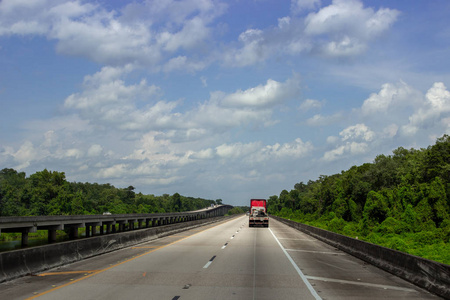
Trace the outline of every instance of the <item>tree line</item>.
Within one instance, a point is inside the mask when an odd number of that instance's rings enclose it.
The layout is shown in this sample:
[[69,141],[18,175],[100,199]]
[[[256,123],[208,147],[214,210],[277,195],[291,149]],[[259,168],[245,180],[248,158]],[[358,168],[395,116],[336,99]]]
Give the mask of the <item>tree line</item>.
[[191,211],[222,203],[222,199],[212,200],[182,196],[178,192],[172,195],[166,194],[159,196],[135,193],[133,185],[126,188],[117,188],[110,184],[71,182],[66,181],[65,172],[50,171],[46,169],[35,173],[26,178],[26,173],[7,168],[0,170],[0,216],[34,216],[57,215],[81,215],[100,214],[107,212],[115,214],[138,213],[158,213]]
[[378,155],[373,162],[360,165],[330,176],[321,175],[317,180],[297,183],[291,191],[283,190],[279,196],[271,196],[268,201],[269,213],[368,241],[394,249],[450,264],[450,135],[446,135],[437,139],[435,144],[425,149],[407,149],[400,147],[393,151],[392,155]]

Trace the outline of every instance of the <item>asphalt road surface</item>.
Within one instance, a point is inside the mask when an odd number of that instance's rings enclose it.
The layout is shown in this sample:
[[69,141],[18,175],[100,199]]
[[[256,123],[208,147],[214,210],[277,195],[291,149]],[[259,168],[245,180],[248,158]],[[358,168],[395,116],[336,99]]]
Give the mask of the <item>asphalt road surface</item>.
[[411,284],[272,219],[269,228],[248,227],[248,216],[234,218],[227,221],[204,226],[146,243],[89,259],[45,272],[0,284],[0,299],[140,299],[166,299],[170,300],[201,299],[303,299],[442,299]]

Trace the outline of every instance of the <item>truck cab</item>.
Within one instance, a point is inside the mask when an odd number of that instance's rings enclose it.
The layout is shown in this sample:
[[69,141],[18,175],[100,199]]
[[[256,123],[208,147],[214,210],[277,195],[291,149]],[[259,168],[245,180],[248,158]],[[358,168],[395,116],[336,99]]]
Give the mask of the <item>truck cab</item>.
[[267,213],[267,204],[265,199],[251,199],[250,202],[249,226],[249,227],[253,227],[257,225],[261,225],[264,227],[268,227],[269,225],[269,217]]

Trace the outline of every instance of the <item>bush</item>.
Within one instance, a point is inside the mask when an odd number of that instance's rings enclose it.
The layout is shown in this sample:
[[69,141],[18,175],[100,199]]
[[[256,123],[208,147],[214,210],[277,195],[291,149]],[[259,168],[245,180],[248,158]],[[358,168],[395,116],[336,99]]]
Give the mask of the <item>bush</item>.
[[387,247],[391,249],[392,249],[404,252],[408,252],[409,247],[408,246],[406,242],[401,238],[397,236],[393,236],[393,237],[389,239],[385,245]]
[[353,222],[347,222],[342,230],[342,233],[347,236],[356,238],[360,236],[360,234],[358,230],[358,224]]
[[346,224],[346,222],[341,218],[336,217],[329,221],[328,224],[328,230],[329,230],[336,233],[341,233],[343,230]]
[[424,231],[416,233],[413,237],[413,241],[418,244],[421,245],[431,245],[436,243],[440,243],[442,240],[442,230],[436,230],[432,231]]
[[389,217],[373,230],[376,232],[378,232],[382,234],[398,234],[409,231],[409,229],[408,225],[403,222],[399,221],[393,217]]

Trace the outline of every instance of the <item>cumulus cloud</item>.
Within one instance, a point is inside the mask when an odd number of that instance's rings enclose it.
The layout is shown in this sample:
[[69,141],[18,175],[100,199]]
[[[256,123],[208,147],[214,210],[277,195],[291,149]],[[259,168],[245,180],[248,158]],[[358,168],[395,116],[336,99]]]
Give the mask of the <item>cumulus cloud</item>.
[[376,133],[368,128],[365,124],[357,124],[355,125],[349,126],[340,132],[339,135],[341,138],[331,136],[326,139],[329,144],[334,144],[336,145],[334,149],[327,151],[325,151],[322,157],[322,161],[333,161],[344,157],[350,155],[355,156],[367,153],[370,149],[369,144],[373,142],[376,137]]
[[[293,159],[300,159],[308,156],[314,148],[310,142],[303,142],[299,137],[291,142],[280,144],[264,145],[260,142],[242,143],[224,143],[217,146],[197,149],[189,148],[191,144],[175,142],[170,140],[161,138],[160,132],[152,132],[147,134],[137,143],[136,148],[131,154],[119,160],[112,166],[108,165],[99,169],[96,173],[97,178],[117,178],[121,177],[128,178],[146,178],[146,183],[159,184],[164,182],[156,182],[157,178],[164,179],[169,183],[185,181],[190,177],[202,176],[204,170],[212,171],[223,167],[229,169],[235,168],[235,172],[239,169],[247,170],[251,169],[255,172],[254,166],[258,165],[258,171],[266,164],[268,169],[274,168],[273,163],[287,164]],[[233,176],[223,170],[222,174],[228,176]]]
[[375,10],[370,7],[364,7],[361,0],[333,0],[331,4],[321,8],[316,12],[310,12],[306,17],[296,16],[302,12],[319,8],[321,1],[311,0],[292,0],[291,9],[293,15],[280,18],[276,27],[264,29],[252,28],[241,33],[239,37],[239,45],[229,49],[224,58],[225,65],[229,66],[240,67],[257,64],[273,57],[277,57],[281,55],[318,54],[325,57],[332,58],[353,57],[361,55],[367,51],[369,44],[389,30],[396,21],[400,12],[394,9],[382,8]]
[[421,107],[412,115],[409,118],[409,123],[402,126],[402,130],[405,134],[410,136],[415,134],[420,130],[432,128],[438,128],[445,131],[448,130],[448,123],[445,122],[450,116],[450,93],[442,82],[436,82],[427,92]]
[[339,134],[342,138],[343,141],[359,139],[366,141],[371,141],[375,138],[375,133],[368,128],[365,124],[358,124],[356,125],[347,127],[346,129],[342,130]]
[[358,155],[363,154],[369,151],[369,147],[367,143],[348,142],[344,145],[342,145],[332,150],[328,151],[325,152],[322,158],[323,161],[327,161],[329,162],[334,161],[338,159],[341,159],[346,156],[352,155]]
[[[424,94],[402,81],[396,84],[388,83],[383,85],[378,93],[373,93],[365,100],[360,108],[352,110],[350,120],[363,119],[365,122],[347,126],[339,132],[339,137],[331,136],[327,138],[327,142],[332,149],[324,152],[321,160],[330,162],[352,156],[370,155],[374,157],[381,152],[388,153],[393,149],[401,145],[405,147],[417,147],[417,141],[426,139],[430,143],[434,142],[437,137],[449,132],[450,124],[450,93],[442,82],[435,82],[429,90]],[[316,117],[313,122],[320,123],[320,117]],[[398,144],[400,139],[403,144]]]
[[333,0],[332,4],[323,8],[316,13],[310,13],[305,20],[305,33],[309,36],[313,37],[315,36],[325,38],[321,50],[323,54],[331,57],[352,56],[363,53],[366,49],[367,43],[389,29],[396,20],[399,14],[398,10],[383,8],[375,11],[371,8],[365,8],[362,2],[355,0]]
[[421,96],[419,92],[408,85],[402,81],[397,84],[388,83],[384,84],[379,92],[371,94],[369,98],[365,100],[362,106],[361,110],[364,115],[369,115],[374,114],[385,113],[389,111],[397,110],[401,110],[409,107],[413,107],[418,105],[420,101]]
[[196,139],[206,135],[223,132],[228,129],[251,124],[258,126],[269,126],[277,122],[271,118],[275,107],[292,99],[300,93],[299,79],[296,75],[282,83],[271,79],[267,80],[266,84],[228,94],[218,91],[211,93],[210,99],[201,103],[192,109],[182,112],[177,111],[181,102],[160,100],[161,94],[159,87],[147,84],[146,79],[134,84],[127,84],[121,77],[129,73],[127,68],[104,67],[101,71],[93,75],[85,77],[82,92],[73,94],[66,98],[65,106],[68,111],[76,112],[90,123],[104,127],[130,131],[143,132],[151,130],[163,131],[166,137],[176,139]]
[[244,32],[240,34],[238,40],[242,46],[239,48],[232,48],[224,55],[224,59],[225,65],[239,67],[247,66],[252,65],[265,60],[270,56],[271,50],[266,43],[266,39],[265,35],[263,31],[258,29],[249,29]]
[[270,79],[264,85],[260,85],[256,87],[243,91],[240,90],[234,93],[225,96],[222,102],[224,106],[259,107],[269,107],[280,103],[290,99],[298,94],[300,90],[298,77],[296,78],[287,80],[284,84]]
[[[211,40],[211,24],[216,18],[224,13],[227,5],[214,1],[175,1],[132,3],[125,6],[119,11],[108,11],[97,5],[80,1],[58,1],[52,0],[28,1],[17,1],[5,0],[0,3],[0,35],[40,35],[56,41],[56,48],[59,53],[85,57],[99,63],[115,66],[123,66],[129,64],[152,67],[156,71],[160,69],[160,64],[165,60],[169,61],[180,56],[179,52],[187,53],[207,45],[207,41]],[[175,60],[165,70],[172,70]]]
[[[120,78],[127,70],[122,68],[104,67],[102,70],[91,76],[86,76],[84,81],[83,92],[73,94],[66,98],[64,104],[67,109],[75,110],[92,123],[100,123],[107,126],[114,124],[119,127],[137,127],[146,126],[145,122],[153,122],[148,118],[161,113],[160,119],[164,117],[164,113],[170,113],[175,105],[158,102],[154,105],[138,115],[136,105],[140,102],[147,102],[156,98],[160,93],[160,89],[153,85],[148,85],[145,79],[136,84],[128,85]],[[142,122],[139,124],[135,123]]]
[[[450,114],[450,93],[442,82],[435,82],[433,85],[425,94],[402,81],[396,84],[390,83],[383,84],[379,92],[371,94],[363,103],[360,109],[354,110],[354,115],[363,117],[366,124],[370,124],[375,130],[379,139],[392,138],[397,136],[409,140],[414,137],[417,138],[424,136],[428,131],[438,132],[437,136],[447,132],[448,125],[446,121]],[[434,142],[434,138],[430,137],[430,142]]]
[[[106,10],[99,5],[77,1],[66,1],[45,0],[29,2],[5,0],[0,3],[0,35],[39,35],[55,41],[57,51],[62,54],[85,57],[95,62],[112,66],[123,66],[130,64],[136,67],[150,67],[153,72],[172,72],[182,70],[189,72],[197,72],[218,61],[229,67],[240,67],[254,65],[283,54],[296,55],[303,53],[320,53],[329,57],[346,57],[360,55],[365,52],[369,43],[387,31],[397,19],[399,12],[395,10],[386,8],[375,10],[370,7],[365,7],[360,0],[334,0],[330,5],[320,8],[321,0],[292,0],[291,5],[292,16],[279,17],[277,27],[260,29],[250,28],[239,34],[236,41],[226,45],[216,42],[217,19],[226,12],[227,5],[219,1],[208,0],[200,1],[174,1],[170,0],[161,2],[150,1],[126,4],[120,11]],[[313,9],[319,9],[305,17],[296,14]]]

